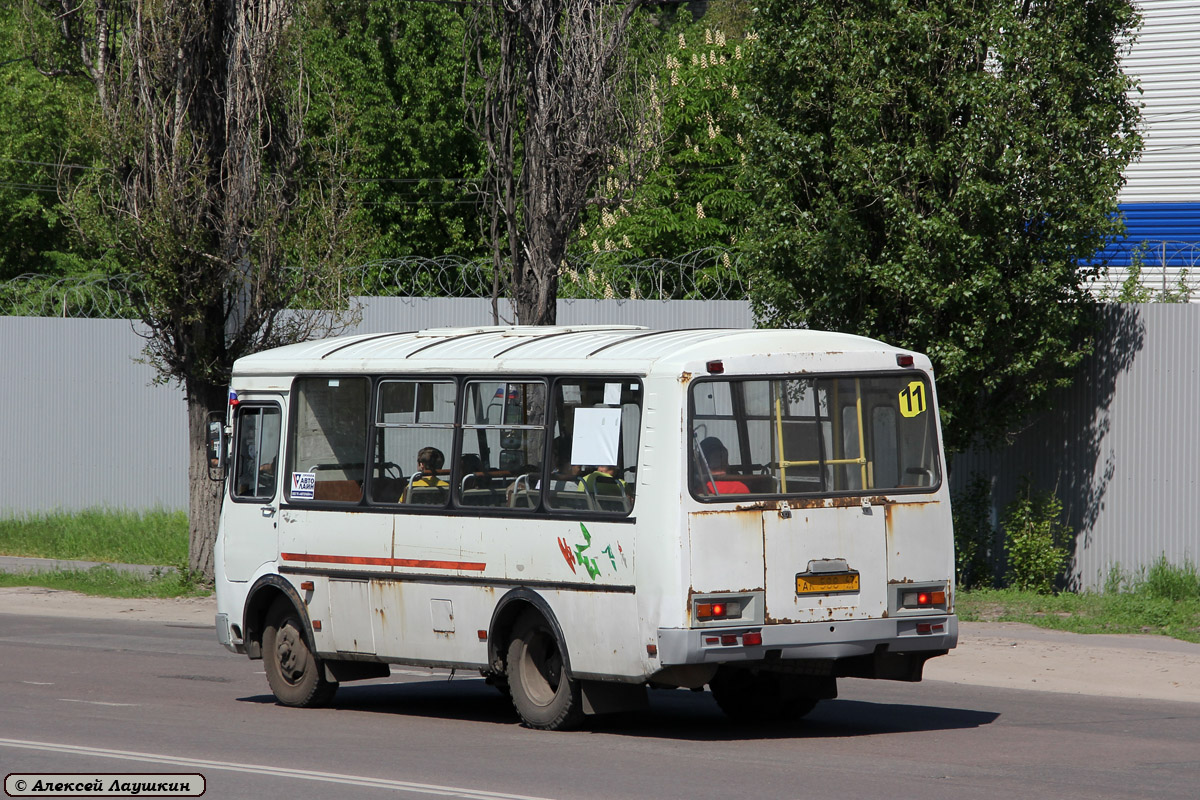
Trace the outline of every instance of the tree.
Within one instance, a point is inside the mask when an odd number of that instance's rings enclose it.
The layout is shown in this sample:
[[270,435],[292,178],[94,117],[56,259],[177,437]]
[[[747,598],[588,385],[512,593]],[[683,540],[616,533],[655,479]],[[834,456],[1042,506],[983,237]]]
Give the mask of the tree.
[[691,14],[667,28],[656,40],[647,57],[656,65],[651,107],[657,134],[649,171],[624,202],[614,208],[596,207],[587,209],[577,248],[584,253],[616,252],[616,258],[671,258],[707,248],[733,248],[756,206],[740,184],[743,153],[742,87],[752,43],[741,29],[744,0],[724,0],[710,4],[704,17],[693,22]]
[[[503,0],[496,4],[474,4],[468,14],[467,35],[468,72],[464,83],[471,122],[485,148],[485,174],[481,185],[488,240],[492,246],[496,279],[494,296],[500,292],[500,277],[506,270],[517,318],[522,324],[547,325],[555,322],[558,272],[583,210],[601,176],[614,177],[617,190],[637,175],[637,154],[647,151],[648,124],[636,105],[637,93],[629,91],[625,38],[640,0]],[[611,196],[601,202],[616,203]]]
[[771,0],[761,5],[752,80],[753,133],[748,154],[748,185],[763,207],[753,226],[752,259],[760,271],[754,298],[759,317],[772,324],[838,329],[871,336],[929,353],[939,374],[946,444],[960,450],[975,439],[996,440],[1044,401],[1050,388],[1064,384],[1086,352],[1090,301],[1085,288],[1098,267],[1081,266],[1120,230],[1115,201],[1123,170],[1140,148],[1137,104],[1128,96],[1133,82],[1119,71],[1119,54],[1140,19],[1128,0],[1092,0],[1069,3],[1050,0],[878,0],[849,4],[833,0]]
[[226,409],[226,389],[234,359],[253,351],[309,337],[328,328],[329,315],[286,309],[337,307],[332,270],[353,238],[343,235],[350,210],[337,152],[305,147],[303,115],[308,89],[300,64],[298,19],[290,2],[274,0],[28,0],[25,9],[41,36],[33,57],[45,75],[82,75],[91,80],[106,145],[95,166],[70,186],[67,204],[81,233],[140,275],[142,294],[135,299],[147,333],[146,354],[163,378],[182,381],[188,407],[190,568],[210,578],[221,491],[208,477],[203,444],[208,413]]
[[403,0],[320,0],[311,4],[308,15],[312,23],[306,65],[313,84],[318,86],[308,118],[310,131],[327,129],[329,117],[340,107],[354,109],[345,133],[352,146],[346,163],[359,197],[361,225],[372,233],[364,245],[364,258],[373,260],[404,256],[483,255],[474,190],[481,170],[480,144],[464,123],[465,112],[462,98],[464,18],[454,6]]

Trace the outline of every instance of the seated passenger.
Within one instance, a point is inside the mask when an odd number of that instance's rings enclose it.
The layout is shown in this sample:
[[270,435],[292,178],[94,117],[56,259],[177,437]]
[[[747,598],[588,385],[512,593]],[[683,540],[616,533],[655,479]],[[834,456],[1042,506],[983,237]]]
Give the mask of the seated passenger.
[[700,450],[703,457],[703,462],[700,466],[703,474],[706,466],[711,480],[706,482],[708,494],[750,494],[750,489],[743,481],[726,477],[728,470],[728,451],[724,444],[716,437],[709,437],[700,442]]
[[413,476],[405,490],[401,502],[409,502],[409,496],[411,488],[434,487],[449,487],[448,482],[442,479],[438,474],[444,463],[444,455],[439,449],[432,447],[426,447],[419,451],[417,459],[418,469]]
[[[571,463],[570,454],[570,443],[563,436],[555,437],[553,445],[555,464],[554,472],[550,475],[549,488],[553,491],[572,491],[580,489],[579,479],[580,467]],[[535,488],[541,489],[540,479]]]

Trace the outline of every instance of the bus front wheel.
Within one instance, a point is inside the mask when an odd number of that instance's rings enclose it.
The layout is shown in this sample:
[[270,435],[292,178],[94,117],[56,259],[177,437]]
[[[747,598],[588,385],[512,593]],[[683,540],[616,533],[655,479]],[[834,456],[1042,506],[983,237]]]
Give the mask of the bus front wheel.
[[279,597],[268,610],[263,633],[263,655],[266,675],[272,692],[281,704],[294,707],[315,707],[328,704],[339,685],[325,679],[323,665],[308,646],[299,613],[287,598]]
[[562,644],[551,627],[539,613],[528,611],[517,620],[507,654],[507,682],[514,706],[525,725],[532,728],[544,730],[566,730],[577,726],[583,718],[581,693],[578,682],[570,677],[564,663]]

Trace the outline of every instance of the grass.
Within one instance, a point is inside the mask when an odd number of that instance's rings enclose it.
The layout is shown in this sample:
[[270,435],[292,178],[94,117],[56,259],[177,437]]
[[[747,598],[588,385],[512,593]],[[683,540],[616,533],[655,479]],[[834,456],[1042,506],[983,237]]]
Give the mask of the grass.
[[50,558],[138,564],[184,566],[188,557],[188,526],[186,513],[162,511],[138,512],[111,510],[90,510],[76,513],[55,512],[0,519],[0,555]]
[[1027,623],[1046,628],[1080,633],[1157,634],[1192,642],[1200,642],[1200,574],[1193,563],[1175,567],[1160,558],[1158,562],[1134,575],[1127,575],[1114,568],[1102,592],[1063,593],[1046,595],[1012,589],[988,589],[961,591],[956,595],[956,610],[963,621],[1009,621]]
[[0,518],[0,555],[170,566],[177,570],[148,578],[119,572],[106,565],[87,570],[11,574],[0,573],[0,587],[34,586],[75,591],[90,595],[128,598],[198,596],[208,594],[208,590],[187,571],[188,547],[188,526],[186,513],[163,511],[137,512],[103,509],[72,513],[60,512]]
[[83,571],[61,571],[38,573],[0,574],[0,587],[32,586],[71,591],[93,596],[125,598],[168,598],[198,596],[207,596],[210,592],[195,581],[189,580],[187,573],[173,572],[149,578],[118,572],[110,567],[102,566]]

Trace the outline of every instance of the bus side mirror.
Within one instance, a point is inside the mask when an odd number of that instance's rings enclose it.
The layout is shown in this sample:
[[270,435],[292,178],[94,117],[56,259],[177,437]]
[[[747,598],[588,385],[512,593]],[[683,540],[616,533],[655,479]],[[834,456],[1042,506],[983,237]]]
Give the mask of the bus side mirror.
[[227,457],[227,443],[222,412],[211,412],[207,424],[206,453],[208,464],[208,475],[211,480],[220,482],[225,480]]

